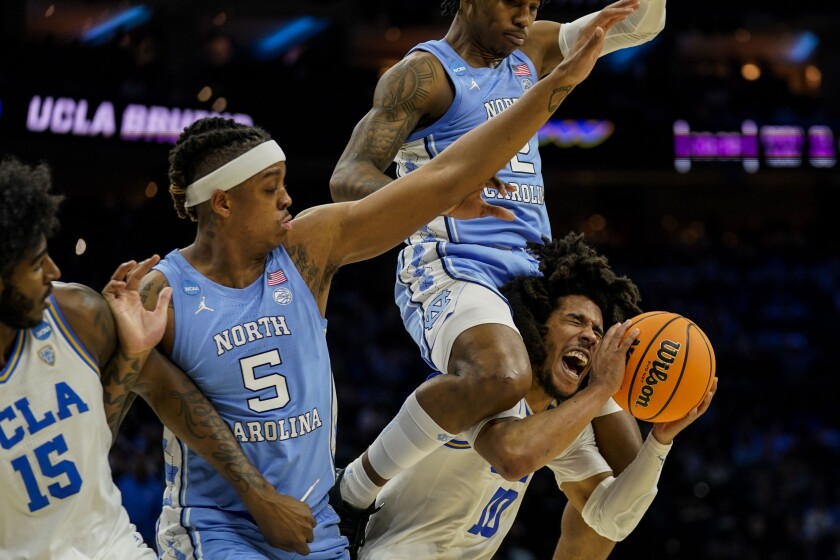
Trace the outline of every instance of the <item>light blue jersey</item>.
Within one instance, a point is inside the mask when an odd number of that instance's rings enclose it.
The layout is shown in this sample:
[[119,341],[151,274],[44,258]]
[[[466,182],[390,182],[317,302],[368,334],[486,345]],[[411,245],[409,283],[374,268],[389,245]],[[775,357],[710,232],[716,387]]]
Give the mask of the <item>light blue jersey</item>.
[[[281,246],[268,255],[264,275],[243,290],[218,285],[197,272],[176,249],[155,267],[164,274],[173,290],[175,333],[172,360],[194,381],[229,426],[254,465],[281,494],[306,499],[319,523],[311,549],[314,558],[345,558],[346,540],[337,533],[337,516],[327,504],[327,493],[334,481],[335,392],[325,336],[326,320],[321,316],[313,296],[285,250]],[[268,547],[235,490],[210,465],[167,430],[164,434],[166,485],[163,510],[158,526],[158,545],[165,558],[223,558],[242,541],[246,547],[272,558],[294,558],[298,556]]]
[[[519,190],[501,199],[495,189],[485,188],[482,196],[489,203],[510,209],[516,215],[513,222],[490,218],[461,220],[440,216],[411,236],[399,258],[395,296],[407,329],[420,347],[424,358],[434,367],[429,358],[428,340],[425,334],[447,307],[450,296],[455,295],[451,281],[478,283],[497,293],[497,288],[518,275],[540,275],[537,262],[526,249],[527,242],[542,242],[544,237],[552,237],[544,199],[544,188],[536,134],[497,174],[502,181],[516,185]],[[538,74],[531,60],[518,49],[495,68],[474,68],[462,59],[444,39],[418,44],[411,52],[418,50],[428,51],[439,59],[454,89],[454,99],[446,113],[432,125],[409,136],[395,159],[399,177],[423,165],[465,134],[512,105],[538,80]]]

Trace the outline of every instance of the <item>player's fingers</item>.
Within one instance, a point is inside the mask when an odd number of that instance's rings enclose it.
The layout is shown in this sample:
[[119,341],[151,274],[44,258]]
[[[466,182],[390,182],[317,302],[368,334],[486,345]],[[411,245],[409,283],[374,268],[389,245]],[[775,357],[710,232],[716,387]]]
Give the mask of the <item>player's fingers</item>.
[[627,10],[623,10],[616,13],[612,13],[597,23],[606,31],[610,29],[614,25],[623,21],[632,14],[633,10],[628,8]]
[[587,38],[585,43],[573,56],[587,57],[593,55],[602,48],[604,35],[604,29],[600,26],[595,28],[591,35]]
[[102,290],[103,297],[104,296],[107,298],[113,298],[118,297],[120,293],[125,289],[126,284],[124,281],[111,279]]
[[506,221],[513,221],[515,218],[515,214],[509,209],[490,204],[484,204],[482,208],[481,217],[494,217]]
[[615,344],[620,344],[622,337],[631,323],[630,319],[623,322],[617,322],[608,328],[602,339],[602,343],[606,342],[606,346],[609,347]]
[[714,397],[715,391],[710,390],[705,397],[703,401],[699,407],[699,414],[703,415],[702,414],[706,412],[710,406]]
[[309,540],[305,543],[299,543],[299,544],[295,546],[295,552],[302,555],[308,555],[310,552],[310,548],[308,543],[312,541],[310,541]]
[[619,348],[625,351],[629,349],[634,344],[636,339],[640,333],[640,328],[634,328],[631,330],[626,332],[625,336],[622,339],[619,344]]
[[111,277],[112,280],[124,280],[129,271],[135,267],[137,263],[133,259],[120,264],[114,272]]
[[634,6],[638,7],[640,4],[639,0],[619,0],[609,5],[604,8],[605,10],[610,9],[617,9],[626,8],[630,6]]
[[503,197],[507,194],[508,190],[507,184],[495,176],[489,179],[482,185],[483,189],[493,189],[498,192],[500,197]]
[[129,285],[129,289],[136,289],[140,281],[160,260],[159,255],[155,254],[141,262],[128,272],[127,281]]

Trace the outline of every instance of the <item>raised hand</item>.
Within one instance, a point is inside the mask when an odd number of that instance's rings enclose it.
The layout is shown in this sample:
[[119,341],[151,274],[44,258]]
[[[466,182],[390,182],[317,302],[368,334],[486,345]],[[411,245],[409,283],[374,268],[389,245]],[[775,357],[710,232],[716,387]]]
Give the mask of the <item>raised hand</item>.
[[162,290],[155,309],[151,311],[145,310],[138,289],[141,280],[161,258],[157,254],[139,263],[133,260],[121,264],[115,271],[102,293],[112,311],[117,325],[121,351],[130,355],[146,353],[155,347],[163,336],[167,320],[167,307],[171,297],[171,288],[167,287]]
[[598,12],[595,18],[584,27],[581,37],[588,37],[594,32],[595,28],[600,27],[606,32],[614,25],[622,21],[632,14],[640,5],[639,0],[619,0],[606,6]]
[[543,80],[557,85],[549,100],[548,110],[553,113],[575,86],[585,80],[591,72],[603,48],[605,33],[603,28],[596,26],[590,35],[581,33],[574,47],[559,65],[549,74]]
[[628,351],[639,332],[638,327],[628,332],[627,331],[633,321],[629,319],[622,323],[617,323],[609,328],[593,353],[589,384],[598,383],[603,383],[610,387],[612,395],[621,387],[625,374],[626,356]]

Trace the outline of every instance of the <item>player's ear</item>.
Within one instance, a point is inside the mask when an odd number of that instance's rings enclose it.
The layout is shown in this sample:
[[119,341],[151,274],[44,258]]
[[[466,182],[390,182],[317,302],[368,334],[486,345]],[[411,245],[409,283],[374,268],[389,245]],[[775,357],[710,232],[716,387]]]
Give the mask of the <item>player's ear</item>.
[[228,216],[230,213],[230,195],[225,191],[218,190],[212,194],[209,202],[212,212],[223,216]]

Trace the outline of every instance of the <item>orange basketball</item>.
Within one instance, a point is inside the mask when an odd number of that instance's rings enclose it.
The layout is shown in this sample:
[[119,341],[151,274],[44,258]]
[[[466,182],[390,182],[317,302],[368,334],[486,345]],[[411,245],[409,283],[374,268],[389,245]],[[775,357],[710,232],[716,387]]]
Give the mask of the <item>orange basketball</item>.
[[710,388],[715,375],[716,363],[713,348],[705,333],[692,321],[678,314],[664,311],[654,311],[641,314],[633,318],[630,330],[637,327],[640,331],[628,354],[624,382],[613,398],[623,408],[640,420],[656,423],[668,422],[682,418],[692,409],[700,404]]

